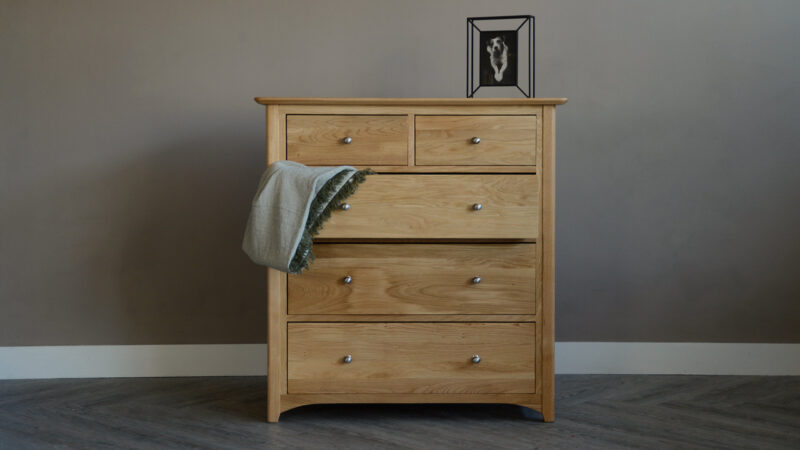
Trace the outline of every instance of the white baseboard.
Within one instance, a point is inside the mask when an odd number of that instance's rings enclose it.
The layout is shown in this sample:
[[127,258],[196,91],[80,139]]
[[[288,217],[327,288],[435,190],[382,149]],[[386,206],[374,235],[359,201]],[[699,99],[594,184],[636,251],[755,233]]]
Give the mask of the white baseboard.
[[127,377],[213,376],[250,375],[265,375],[267,368],[267,344],[234,344],[230,345],[150,345],[42,346],[0,347],[0,379]]
[[[265,375],[267,367],[267,344],[234,344],[230,345],[156,345],[0,347],[0,379],[204,376],[234,376]],[[556,372],[560,374],[697,374],[720,375],[800,375],[800,344],[698,343],[556,342]]]
[[605,342],[557,342],[555,354],[556,364],[556,373],[565,374],[692,374],[715,375],[800,375],[800,344],[708,343]]

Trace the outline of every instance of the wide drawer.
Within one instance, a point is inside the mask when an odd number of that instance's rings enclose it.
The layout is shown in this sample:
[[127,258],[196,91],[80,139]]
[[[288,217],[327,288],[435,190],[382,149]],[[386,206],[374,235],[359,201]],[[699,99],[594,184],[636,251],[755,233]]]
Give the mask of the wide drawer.
[[[535,393],[535,323],[288,323],[288,390],[289,394],[306,393]],[[350,354],[349,363],[345,362]]]
[[313,248],[316,258],[308,270],[301,275],[288,275],[288,314],[535,314],[535,244],[316,244]]
[[415,130],[416,140],[416,165],[535,165],[536,149],[537,115],[502,115],[470,116],[446,115],[426,116],[416,116]]
[[288,115],[286,119],[286,135],[287,159],[310,165],[406,165],[408,161],[408,116],[376,115]]
[[402,238],[463,239],[473,238],[490,239],[534,239],[538,236],[539,216],[537,175],[396,175],[382,174],[370,176],[348,200],[349,209],[334,212],[319,234],[319,238]]

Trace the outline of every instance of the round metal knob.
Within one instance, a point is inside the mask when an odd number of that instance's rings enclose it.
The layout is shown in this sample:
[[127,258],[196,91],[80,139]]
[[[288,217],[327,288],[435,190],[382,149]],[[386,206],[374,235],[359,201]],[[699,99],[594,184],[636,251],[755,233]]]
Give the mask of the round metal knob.
[[476,211],[477,211],[481,210],[483,206],[482,205],[481,203],[476,203],[472,205],[472,209]]
[[346,211],[350,209],[351,207],[351,205],[349,203],[345,203],[340,206],[340,209]]
[[477,284],[481,283],[482,279],[481,277],[477,276],[472,278],[472,282],[473,284]]
[[352,362],[352,355],[348,354],[346,355],[345,355],[343,359],[343,363],[348,364]]
[[352,282],[352,277],[348,275],[344,277],[342,281],[343,281],[344,284],[351,284]]
[[475,144],[479,144],[481,142],[481,138],[477,137],[473,137],[471,140],[472,143]]
[[474,354],[471,359],[472,363],[477,364],[481,362],[481,358],[479,355],[475,354]]
[[349,144],[352,143],[353,140],[352,137],[348,136],[344,138],[343,138],[342,142],[345,144]]

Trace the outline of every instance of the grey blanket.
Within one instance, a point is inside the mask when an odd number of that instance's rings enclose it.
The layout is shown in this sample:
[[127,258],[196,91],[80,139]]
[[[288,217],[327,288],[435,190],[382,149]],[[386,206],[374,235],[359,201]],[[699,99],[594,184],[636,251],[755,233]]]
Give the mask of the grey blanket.
[[255,263],[291,273],[298,273],[305,269],[313,258],[312,246],[313,238],[334,209],[339,207],[371,171],[367,170],[359,171],[350,166],[330,167],[310,167],[291,161],[280,161],[271,165],[263,175],[252,203],[242,246],[244,251]]

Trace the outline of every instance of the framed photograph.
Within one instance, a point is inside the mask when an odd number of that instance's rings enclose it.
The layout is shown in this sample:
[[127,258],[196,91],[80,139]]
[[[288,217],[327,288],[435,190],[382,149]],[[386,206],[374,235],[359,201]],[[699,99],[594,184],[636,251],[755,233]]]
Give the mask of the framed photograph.
[[[496,17],[477,17],[467,18],[467,98],[474,97],[481,87],[505,87],[506,94],[521,93],[527,97],[534,97],[534,16],[498,16]],[[494,96],[499,92],[493,91]]]
[[480,86],[517,86],[517,33],[513,31],[489,31],[480,34],[481,49],[485,50],[480,52],[479,66],[480,78]]

